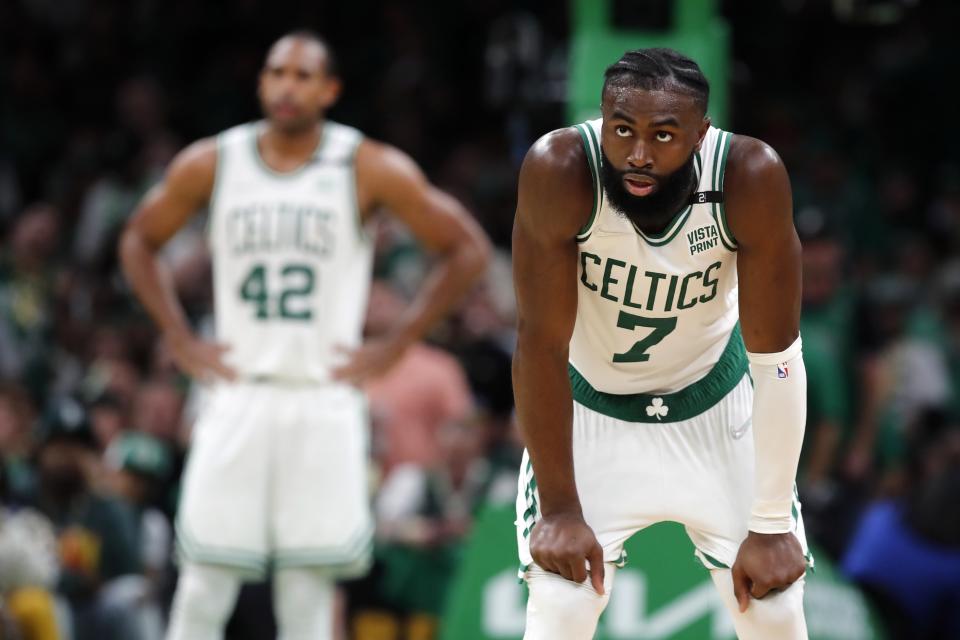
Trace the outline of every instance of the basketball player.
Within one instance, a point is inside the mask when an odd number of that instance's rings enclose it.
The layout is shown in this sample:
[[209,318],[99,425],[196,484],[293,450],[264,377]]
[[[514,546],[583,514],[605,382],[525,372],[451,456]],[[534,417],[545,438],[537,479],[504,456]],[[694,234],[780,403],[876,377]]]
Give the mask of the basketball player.
[[616,567],[624,565],[623,542],[637,531],[662,520],[682,522],[743,638],[789,640],[807,637],[802,607],[806,544],[793,485],[805,424],[805,377],[798,327],[800,300],[800,246],[792,223],[790,183],[780,158],[764,142],[715,129],[706,115],[709,85],[695,62],[671,49],[632,50],[605,71],[601,118],[547,134],[531,148],[522,166],[513,241],[514,275],[520,313],[514,380],[519,419],[528,449],[521,467],[517,525],[522,574],[528,585],[527,640],[590,639],[608,599]]
[[[355,385],[387,369],[455,303],[485,267],[488,241],[458,202],[430,185],[414,162],[399,150],[364,138],[359,131],[323,118],[340,91],[330,48],[316,35],[299,32],[281,38],[269,51],[259,82],[259,95],[267,120],[237,127],[190,145],[174,159],[163,182],[147,194],[122,236],[120,249],[124,270],[135,291],[159,327],[180,368],[197,379],[212,383],[211,399],[196,424],[176,526],[181,569],[168,635],[171,640],[219,639],[244,577],[259,577],[273,568],[276,612],[281,639],[331,638],[333,578],[359,575],[368,567],[372,529],[366,482],[367,429],[364,399]],[[418,298],[405,310],[387,336],[359,345],[371,274],[372,244],[363,226],[380,207],[399,217],[438,259]],[[209,207],[209,241],[213,262],[217,344],[204,342],[192,332],[157,259],[157,251],[199,208]]]

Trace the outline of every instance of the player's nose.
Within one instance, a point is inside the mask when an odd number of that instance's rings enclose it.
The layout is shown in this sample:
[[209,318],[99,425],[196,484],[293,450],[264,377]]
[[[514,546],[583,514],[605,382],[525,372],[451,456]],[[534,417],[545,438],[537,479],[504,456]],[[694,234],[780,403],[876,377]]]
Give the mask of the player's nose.
[[638,140],[633,146],[627,158],[628,165],[632,168],[649,168],[653,166],[653,159],[650,153],[649,146],[645,144],[643,140]]

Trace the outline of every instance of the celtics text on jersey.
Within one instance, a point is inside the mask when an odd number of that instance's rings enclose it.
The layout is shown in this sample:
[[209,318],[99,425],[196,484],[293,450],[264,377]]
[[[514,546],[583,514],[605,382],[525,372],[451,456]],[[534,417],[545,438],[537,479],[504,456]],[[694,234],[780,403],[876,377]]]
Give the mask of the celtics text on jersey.
[[359,344],[371,277],[372,247],[362,229],[357,203],[354,157],[363,135],[355,129],[327,120],[316,151],[304,165],[293,172],[279,173],[266,166],[259,154],[257,138],[265,123],[260,122],[237,126],[219,134],[216,178],[210,209],[209,240],[213,259],[216,337],[231,347],[225,359],[245,378],[264,378],[302,382],[324,382],[338,359],[338,348],[353,348]]

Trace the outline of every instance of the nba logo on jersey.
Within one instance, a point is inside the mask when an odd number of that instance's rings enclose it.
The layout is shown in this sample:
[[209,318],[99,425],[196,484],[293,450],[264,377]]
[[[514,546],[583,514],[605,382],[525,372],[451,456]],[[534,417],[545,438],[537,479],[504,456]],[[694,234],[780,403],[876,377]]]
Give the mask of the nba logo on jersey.
[[777,365],[777,372],[778,378],[783,379],[789,377],[789,371],[788,367],[786,363],[781,363]]

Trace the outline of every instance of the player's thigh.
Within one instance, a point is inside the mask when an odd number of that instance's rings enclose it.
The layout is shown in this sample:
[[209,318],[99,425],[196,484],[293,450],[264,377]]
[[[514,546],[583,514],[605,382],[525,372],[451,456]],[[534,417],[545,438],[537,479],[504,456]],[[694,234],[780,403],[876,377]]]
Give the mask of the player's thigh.
[[[350,387],[338,386],[299,393],[295,401],[299,409],[296,419],[284,425],[273,443],[273,534],[278,555],[286,555],[295,566],[335,564],[356,559],[362,546],[369,544],[372,525],[368,495],[369,433],[366,400],[360,392]],[[299,553],[303,562],[295,561]]]
[[[754,488],[754,460],[752,408],[753,390],[749,378],[745,377],[721,402],[694,419],[675,425],[674,429],[664,434],[665,484],[670,499],[671,511],[668,519],[683,523],[702,563],[709,569],[732,567],[741,543],[746,536]],[[792,528],[811,567],[813,560],[808,551],[799,501],[795,493],[792,511]]]
[[560,575],[548,572],[536,565],[531,566],[526,573],[528,597],[524,640],[588,640],[593,638],[599,618],[607,605],[613,585],[616,566],[607,562],[605,566],[604,594],[600,595],[594,589],[589,578],[582,583],[577,583],[567,580]]
[[[237,549],[242,553],[249,552],[261,553],[265,551],[266,537],[265,527],[269,465],[269,440],[274,421],[269,391],[256,385],[236,384],[217,387],[200,415],[194,428],[185,471],[177,524],[179,543],[188,553],[193,548]],[[196,557],[196,561],[212,561],[216,558]]]
[[[623,544],[634,533],[660,520],[660,467],[657,434],[649,426],[625,422],[596,412],[578,403],[574,403],[573,420],[573,439],[574,475],[585,522],[590,526],[603,549],[605,561],[620,564],[624,562]],[[525,450],[519,475],[516,526],[520,561],[523,568],[533,563],[529,547],[529,536],[540,516],[540,498],[534,471],[528,454]]]
[[806,640],[808,636],[803,607],[803,598],[805,583],[802,577],[788,588],[782,591],[771,593],[760,599],[751,598],[746,612],[741,612],[734,592],[731,571],[725,569],[711,570],[711,577],[723,603],[733,619],[739,640],[768,640],[774,638],[778,640]]

